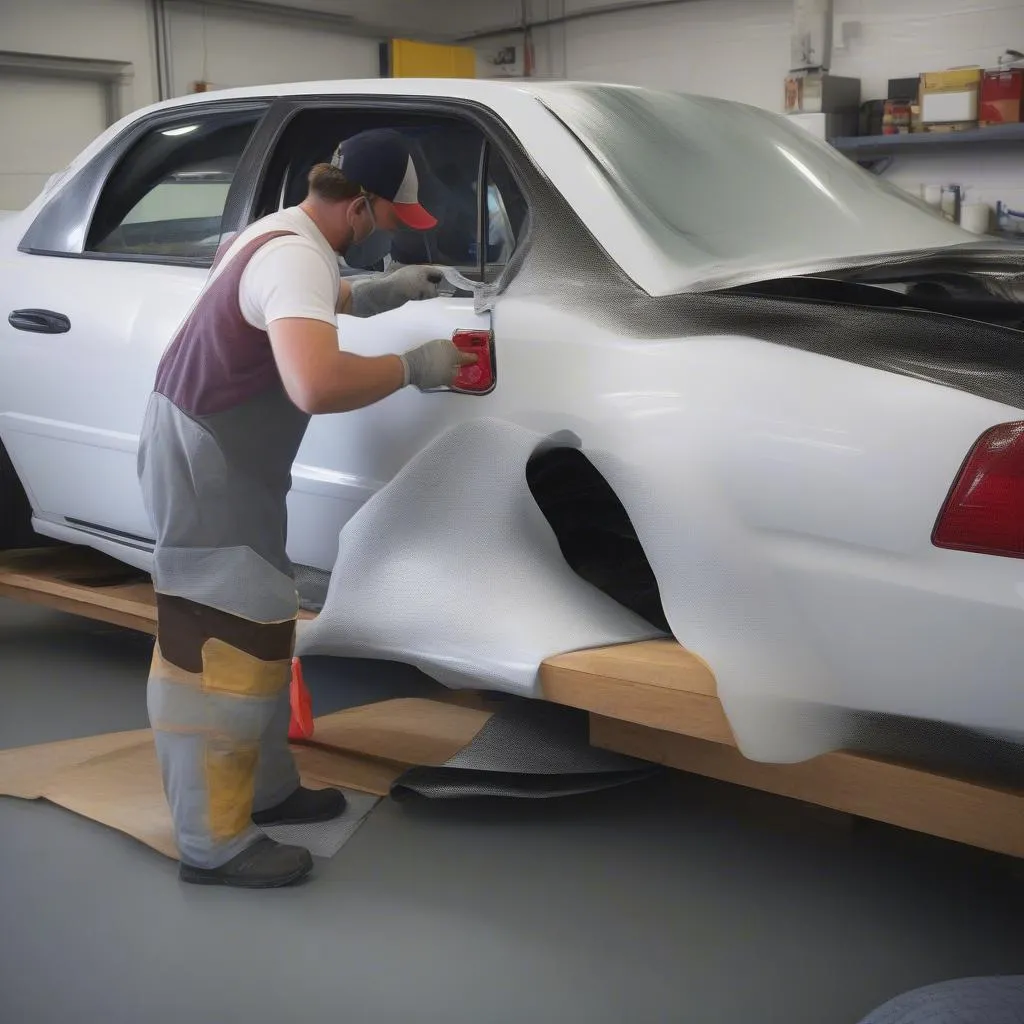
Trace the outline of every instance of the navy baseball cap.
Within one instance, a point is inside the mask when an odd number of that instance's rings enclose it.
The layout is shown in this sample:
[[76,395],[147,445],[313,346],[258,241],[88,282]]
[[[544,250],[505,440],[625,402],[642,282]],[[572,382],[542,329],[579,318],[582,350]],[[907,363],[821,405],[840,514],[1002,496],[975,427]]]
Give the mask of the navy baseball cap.
[[372,129],[354,135],[338,144],[330,164],[342,171],[347,179],[387,201],[392,205],[399,220],[408,227],[419,230],[425,230],[435,227],[438,221],[419,203],[419,180],[408,145],[402,135],[392,129]]

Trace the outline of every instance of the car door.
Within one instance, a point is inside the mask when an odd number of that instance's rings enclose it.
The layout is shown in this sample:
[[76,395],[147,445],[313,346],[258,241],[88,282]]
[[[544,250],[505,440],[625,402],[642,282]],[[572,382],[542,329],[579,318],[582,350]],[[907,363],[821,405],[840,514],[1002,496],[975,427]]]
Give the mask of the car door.
[[127,543],[151,535],[135,472],[138,434],[161,354],[201,289],[221,235],[222,220],[235,169],[268,104],[194,105],[162,113],[133,127],[126,138],[119,137],[43,208],[3,272],[0,330],[0,434],[39,518]]
[[[421,179],[421,197],[441,223],[435,232],[391,238],[394,261],[438,264],[451,274],[441,297],[413,302],[366,319],[343,315],[337,320],[341,348],[366,356],[401,352],[434,338],[449,338],[482,354],[481,364],[464,372],[456,389],[426,395],[410,387],[373,406],[337,415],[313,416],[294,464],[289,499],[288,554],[295,564],[330,571],[336,558],[340,530],[357,509],[436,436],[454,423],[493,412],[500,398],[501,340],[494,335],[491,312],[478,309],[475,294],[489,272],[486,256],[509,254],[511,233],[479,206],[480,183],[487,180],[486,133],[450,118],[438,120],[413,102],[394,111],[337,98],[295,103],[264,163],[262,195],[254,201],[253,217],[302,201],[309,167],[330,155],[339,140],[366,127],[392,126],[409,135]],[[356,266],[343,266],[343,273],[375,272],[359,263],[359,253],[347,254]],[[481,260],[481,231],[488,247]]]
[[[17,323],[0,327],[4,364],[13,368],[8,380],[0,381],[0,435],[16,463],[38,517],[122,544],[147,547],[150,531],[135,473],[138,433],[161,354],[201,288],[218,241],[221,209],[232,210],[226,221],[238,229],[262,215],[300,201],[305,196],[305,175],[314,160],[328,156],[344,133],[380,123],[423,124],[425,115],[414,110],[390,114],[334,98],[327,104],[333,127],[322,124],[323,105],[309,111],[302,101],[279,101],[253,136],[264,106],[181,112],[142,128],[101,179],[77,253],[60,255],[36,244],[17,257],[9,305]],[[438,433],[464,418],[486,414],[501,396],[496,374],[473,383],[474,367],[461,390],[426,395],[409,388],[374,406],[342,415],[313,417],[295,462],[289,505],[288,553],[296,564],[328,570],[334,565],[340,529],[357,509]],[[339,343],[347,350],[366,355],[400,352],[435,337],[454,338],[460,345],[479,346],[489,360],[500,343],[493,335],[491,313],[477,310],[473,290],[501,268],[487,265],[488,255],[507,258],[514,231],[501,226],[493,183],[486,186],[487,205],[475,211],[487,137],[477,134],[478,151],[471,154],[474,194],[446,204],[444,227],[418,257],[394,241],[395,257],[446,266],[461,287],[368,319],[339,316]],[[481,258],[480,236],[489,222],[491,235]],[[313,126],[300,124],[302,113],[317,113]],[[245,204],[235,200],[258,182]],[[243,148],[240,180],[232,177]],[[203,189],[204,201],[184,189]]]
[[[339,533],[344,523],[422,447],[454,421],[477,414],[487,397],[479,393],[424,394],[409,387],[372,406],[338,415],[313,416],[294,464],[289,502],[288,552],[294,563],[330,570],[337,555]],[[491,338],[491,314],[474,312],[472,297],[447,297],[415,302],[368,319],[339,316],[339,342],[344,349],[367,357],[404,351],[434,337],[454,338],[463,348]]]

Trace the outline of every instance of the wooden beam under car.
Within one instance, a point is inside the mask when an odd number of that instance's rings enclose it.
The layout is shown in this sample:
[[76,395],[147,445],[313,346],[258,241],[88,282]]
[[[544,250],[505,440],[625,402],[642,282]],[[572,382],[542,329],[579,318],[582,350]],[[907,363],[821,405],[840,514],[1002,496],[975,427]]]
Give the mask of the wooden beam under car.
[[659,763],[675,769],[766,792],[1018,858],[1024,858],[1024,791],[960,778],[884,758],[848,752],[828,753],[797,764],[769,764],[748,760],[733,746],[599,716],[591,715],[590,742],[597,747]]

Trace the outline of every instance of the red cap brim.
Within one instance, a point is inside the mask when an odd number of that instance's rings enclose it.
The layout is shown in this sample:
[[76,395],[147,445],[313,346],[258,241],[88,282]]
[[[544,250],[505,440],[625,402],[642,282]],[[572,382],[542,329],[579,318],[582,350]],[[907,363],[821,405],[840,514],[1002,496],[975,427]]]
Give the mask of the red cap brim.
[[437,225],[438,221],[419,204],[412,204],[392,203],[397,217],[405,225],[416,230],[429,230]]

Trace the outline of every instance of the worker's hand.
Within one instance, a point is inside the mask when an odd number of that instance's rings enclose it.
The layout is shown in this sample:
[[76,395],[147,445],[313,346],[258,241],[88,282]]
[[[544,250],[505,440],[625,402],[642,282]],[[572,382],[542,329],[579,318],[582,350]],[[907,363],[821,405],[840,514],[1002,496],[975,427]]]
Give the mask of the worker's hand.
[[449,339],[435,339],[404,353],[401,358],[405,368],[405,384],[414,386],[423,391],[453,385],[460,368],[478,363],[478,356],[474,353],[463,352]]
[[380,275],[357,279],[351,283],[352,297],[350,311],[353,316],[367,317],[399,307],[409,301],[416,301],[436,297],[444,277],[443,271],[437,267],[429,265],[409,265]]

